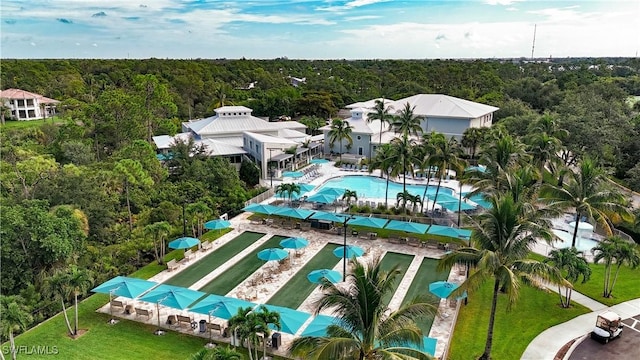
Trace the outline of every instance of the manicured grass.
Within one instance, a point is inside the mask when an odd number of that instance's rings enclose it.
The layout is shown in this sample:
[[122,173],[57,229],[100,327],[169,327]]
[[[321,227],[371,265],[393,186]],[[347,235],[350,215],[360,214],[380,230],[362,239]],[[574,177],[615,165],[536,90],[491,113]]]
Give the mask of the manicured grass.
[[199,280],[226,262],[259,239],[265,235],[264,233],[244,232],[232,240],[196,262],[192,264],[166,281],[165,284],[187,287],[192,285]]
[[[590,312],[587,308],[575,303],[568,309],[560,308],[558,298],[555,294],[523,285],[520,291],[519,299],[509,313],[506,308],[507,302],[506,295],[500,294],[498,301],[498,306],[495,321],[492,355],[492,359],[519,359],[530,342],[539,334],[548,328],[571,319],[579,315]],[[476,291],[469,293],[468,305],[461,307],[452,340],[449,356],[449,360],[464,360],[478,358],[484,350],[486,339],[493,285],[493,281],[487,281]]]
[[5,124],[0,127],[7,129],[21,129],[34,127],[38,127],[46,123],[49,124],[54,123],[58,124],[63,122],[62,118],[58,117],[51,118],[36,120],[25,121],[9,120],[5,120]]
[[282,236],[274,236],[268,240],[252,252],[247,255],[235,264],[232,269],[220,275],[198,290],[203,292],[221,295],[225,295],[245,280],[250,275],[261,267],[265,262],[257,258],[257,253],[267,248],[279,247],[279,242],[287,237]]
[[[616,282],[614,286],[611,298],[603,298],[605,267],[603,264],[589,264],[592,271],[590,280],[583,284],[579,282],[574,284],[574,289],[579,292],[597,301],[610,306],[633,299],[640,297],[640,268],[632,269],[626,266],[622,266]],[[612,270],[612,277],[615,273],[615,266]]]
[[380,266],[383,271],[389,271],[394,265],[399,265],[400,274],[396,279],[394,286],[393,291],[385,295],[386,296],[382,299],[383,303],[388,304],[393,296],[397,290],[408,268],[413,260],[414,256],[413,255],[409,255],[391,252],[387,252],[381,261]]
[[316,288],[317,284],[311,283],[307,278],[308,273],[314,270],[326,268],[333,269],[340,260],[340,259],[333,255],[333,251],[339,246],[334,244],[327,244],[294,275],[280,290],[269,299],[268,304],[286,307],[296,309],[301,305],[312,292]]
[[[427,295],[429,300],[437,307],[440,299],[428,292],[428,287],[430,283],[447,279],[449,271],[445,271],[441,272],[437,271],[438,260],[428,258],[424,258],[422,262],[402,302],[402,306],[416,297]],[[428,336],[432,324],[435,316],[431,316],[423,319],[417,323],[422,330],[424,336]]]
[[377,233],[379,238],[388,238],[392,237],[396,238],[405,237],[413,237],[422,241],[426,241],[430,240],[437,241],[441,243],[455,243],[461,245],[465,245],[468,243],[462,239],[430,234],[426,234],[408,233],[400,231],[395,230],[383,229],[360,226],[354,226],[348,225],[348,232],[352,229],[357,231],[366,233],[371,232]]

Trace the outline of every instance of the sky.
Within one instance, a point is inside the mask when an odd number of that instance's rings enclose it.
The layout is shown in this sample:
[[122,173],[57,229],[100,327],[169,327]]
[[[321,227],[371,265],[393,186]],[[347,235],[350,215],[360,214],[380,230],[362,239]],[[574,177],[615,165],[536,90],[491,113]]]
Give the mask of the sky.
[[530,57],[535,34],[534,57],[602,57],[606,56],[635,57],[640,50],[640,0],[583,0],[579,1],[509,0],[438,0],[187,0],[1,0],[0,5],[0,58],[175,58],[182,59],[205,58],[236,58],[267,59],[286,57],[292,59],[404,59],[509,58]]

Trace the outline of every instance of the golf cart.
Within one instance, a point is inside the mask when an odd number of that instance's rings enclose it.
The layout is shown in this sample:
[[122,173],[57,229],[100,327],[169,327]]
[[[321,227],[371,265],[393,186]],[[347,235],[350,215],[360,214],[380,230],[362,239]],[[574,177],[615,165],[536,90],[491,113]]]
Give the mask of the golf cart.
[[591,338],[599,341],[605,344],[611,340],[619,337],[623,329],[623,326],[621,321],[621,317],[617,314],[611,311],[607,311],[603,313],[598,315],[596,325],[594,329],[591,333]]

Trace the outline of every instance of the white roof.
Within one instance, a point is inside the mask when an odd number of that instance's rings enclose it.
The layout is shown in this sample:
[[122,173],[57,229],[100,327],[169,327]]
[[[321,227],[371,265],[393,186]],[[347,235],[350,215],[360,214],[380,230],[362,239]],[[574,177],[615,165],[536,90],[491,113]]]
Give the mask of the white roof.
[[413,96],[395,101],[392,105],[396,113],[404,108],[407,102],[413,108],[415,105],[414,114],[429,117],[443,117],[466,118],[475,118],[497,111],[499,108],[467,100],[440,94],[418,94]]
[[251,113],[252,111],[253,110],[244,106],[223,106],[215,109],[213,110],[217,113],[226,112],[247,112]]
[[275,122],[269,122],[259,118],[250,115],[244,116],[230,116],[228,117],[215,115],[211,117],[199,120],[183,123],[194,132],[199,135],[233,133],[241,134],[244,131],[250,131],[257,132],[282,129],[306,129],[304,125],[295,121]]
[[278,132],[278,136],[283,138],[294,139],[302,139],[302,142],[303,141],[310,136],[306,133],[291,129],[279,129]]
[[167,149],[175,144],[176,140],[180,140],[186,143],[191,137],[191,133],[179,133],[174,136],[164,135],[156,136],[152,137],[152,139],[158,149]]
[[[371,122],[367,122],[366,117],[367,116],[363,116],[363,118],[355,118],[351,117],[343,120],[348,122],[352,129],[352,133],[366,134],[370,134],[379,133],[379,128],[380,124],[379,120],[375,120]],[[327,131],[331,130],[331,125],[327,125],[320,128],[321,131],[327,130]]]
[[219,156],[230,155],[246,154],[247,152],[240,146],[236,146],[223,142],[211,139],[205,139],[197,143],[200,143],[204,145],[208,154],[211,155],[215,155]]
[[259,141],[263,143],[274,143],[286,145],[298,145],[298,142],[291,140],[283,138],[266,135],[258,133],[249,132],[245,132],[246,134]]
[[375,107],[375,103],[377,100],[384,101],[385,103],[385,107],[389,107],[386,105],[389,104],[389,105],[394,102],[394,100],[382,98],[378,98],[374,99],[362,102],[357,102],[346,106],[346,108],[351,109],[361,108],[372,109]]

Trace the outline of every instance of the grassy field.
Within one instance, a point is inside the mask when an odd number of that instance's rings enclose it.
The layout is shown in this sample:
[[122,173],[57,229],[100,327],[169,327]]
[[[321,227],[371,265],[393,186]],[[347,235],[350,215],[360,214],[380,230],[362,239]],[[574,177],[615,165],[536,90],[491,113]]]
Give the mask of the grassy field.
[[[519,359],[530,342],[539,334],[548,328],[571,319],[579,315],[589,312],[587,308],[577,304],[568,309],[564,309],[559,306],[557,295],[527,286],[523,286],[520,290],[520,296],[518,301],[509,312],[506,308],[507,300],[501,293],[498,300],[498,307],[495,320],[493,349],[492,350],[492,359]],[[469,294],[468,305],[462,307],[455,327],[449,355],[449,360],[465,360],[477,358],[482,354],[486,340],[491,300],[493,281],[488,281],[476,291]]]
[[5,120],[5,124],[0,127],[6,129],[22,129],[27,128],[38,127],[46,123],[49,124],[53,123],[56,124],[60,124],[64,121],[59,117],[50,118],[38,120],[23,121],[11,120]]
[[389,271],[394,265],[399,265],[400,273],[395,284],[392,292],[388,294],[383,298],[383,302],[387,304],[389,303],[393,295],[397,290],[409,266],[413,260],[414,256],[412,255],[401,254],[392,252],[387,252],[381,261],[381,269],[384,271]]
[[[447,279],[449,271],[442,272],[438,272],[436,268],[438,264],[438,260],[425,258],[422,262],[402,302],[403,305],[407,303],[411,300],[420,295],[427,294],[436,307],[437,307],[439,300],[436,296],[429,294],[428,287],[429,283]],[[428,318],[423,319],[417,323],[422,330],[424,335],[428,336],[434,318],[433,316]]]
[[[583,284],[579,282],[574,285],[575,290],[597,301],[610,306],[636,298],[640,298],[640,268],[632,269],[626,266],[622,266],[612,294],[612,298],[604,298],[602,295],[604,287],[604,282],[605,266],[602,264],[589,264],[592,271],[590,280]],[[612,275],[616,272],[614,267]]]
[[265,262],[257,258],[257,253],[268,248],[279,247],[279,242],[287,237],[281,236],[273,236],[268,240],[252,252],[236,263],[231,270],[224,273],[215,278],[199,290],[203,292],[221,295],[225,295],[241,283],[248,277],[266,263]]
[[189,287],[209,273],[220,266],[265,235],[261,233],[248,232],[244,232],[232,240],[196,262],[190,265],[185,269],[168,279],[165,283],[167,284],[185,287]]
[[269,299],[268,304],[286,307],[296,309],[301,305],[316,287],[317,285],[310,282],[307,278],[307,274],[313,270],[326,268],[333,269],[340,260],[340,259],[333,255],[333,251],[339,246],[334,244],[327,244],[311,259],[275,294]]

